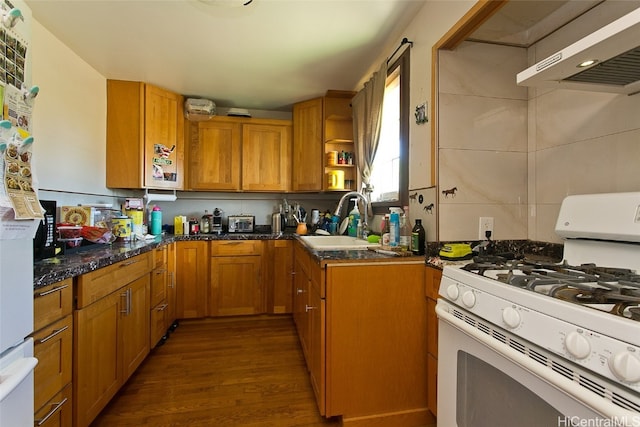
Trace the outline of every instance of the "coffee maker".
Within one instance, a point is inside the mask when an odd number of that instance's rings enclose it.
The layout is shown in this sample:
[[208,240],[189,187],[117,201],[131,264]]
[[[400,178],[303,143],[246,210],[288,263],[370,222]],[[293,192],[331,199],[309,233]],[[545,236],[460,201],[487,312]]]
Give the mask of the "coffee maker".
[[222,233],[222,216],[223,212],[219,208],[215,208],[213,212],[212,221],[210,232],[211,233],[215,233],[219,234]]

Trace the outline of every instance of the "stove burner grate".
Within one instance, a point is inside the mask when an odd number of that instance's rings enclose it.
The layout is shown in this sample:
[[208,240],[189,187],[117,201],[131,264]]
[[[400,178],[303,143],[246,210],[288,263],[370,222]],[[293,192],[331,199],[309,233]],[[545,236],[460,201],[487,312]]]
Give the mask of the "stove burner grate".
[[585,306],[640,321],[640,275],[629,269],[604,267],[588,264],[577,266],[572,266],[566,263],[556,264],[532,262],[527,260],[507,259],[498,257],[484,258],[476,257],[473,262],[461,267],[463,269],[482,276],[488,277],[509,285],[573,303]]

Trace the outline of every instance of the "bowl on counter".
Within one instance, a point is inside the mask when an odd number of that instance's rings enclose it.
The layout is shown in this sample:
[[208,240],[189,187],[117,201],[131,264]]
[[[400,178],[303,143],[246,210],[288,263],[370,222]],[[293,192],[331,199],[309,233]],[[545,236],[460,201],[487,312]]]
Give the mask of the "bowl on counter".
[[59,238],[58,241],[65,243],[67,248],[74,248],[80,246],[82,242],[83,238],[81,237],[77,237],[73,238]]
[[74,239],[81,238],[81,234],[82,226],[66,226],[68,225],[62,226],[62,225],[57,227],[58,232],[60,240],[65,239]]

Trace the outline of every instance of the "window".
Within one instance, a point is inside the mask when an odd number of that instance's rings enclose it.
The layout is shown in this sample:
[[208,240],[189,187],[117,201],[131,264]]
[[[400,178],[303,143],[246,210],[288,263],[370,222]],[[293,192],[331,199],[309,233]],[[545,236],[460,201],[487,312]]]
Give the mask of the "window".
[[371,197],[374,213],[379,214],[387,213],[390,206],[408,206],[409,123],[409,53],[410,49],[406,49],[402,55],[388,68],[384,98],[380,139],[374,160],[371,181],[373,188]]

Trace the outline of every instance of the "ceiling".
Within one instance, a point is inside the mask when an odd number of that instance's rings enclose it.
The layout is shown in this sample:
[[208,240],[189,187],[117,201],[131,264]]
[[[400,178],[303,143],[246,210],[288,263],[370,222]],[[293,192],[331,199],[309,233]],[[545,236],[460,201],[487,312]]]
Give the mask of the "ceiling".
[[511,0],[469,36],[468,40],[486,42],[527,48],[573,20],[605,0]]
[[148,82],[184,95],[212,99],[218,106],[266,110],[290,111],[292,103],[323,95],[328,89],[353,90],[377,59],[392,52],[379,52],[398,33],[398,45],[403,36],[399,31],[406,27],[424,4],[424,0],[254,0],[246,6],[241,5],[245,0],[26,0],[36,20],[91,66],[106,78]]

